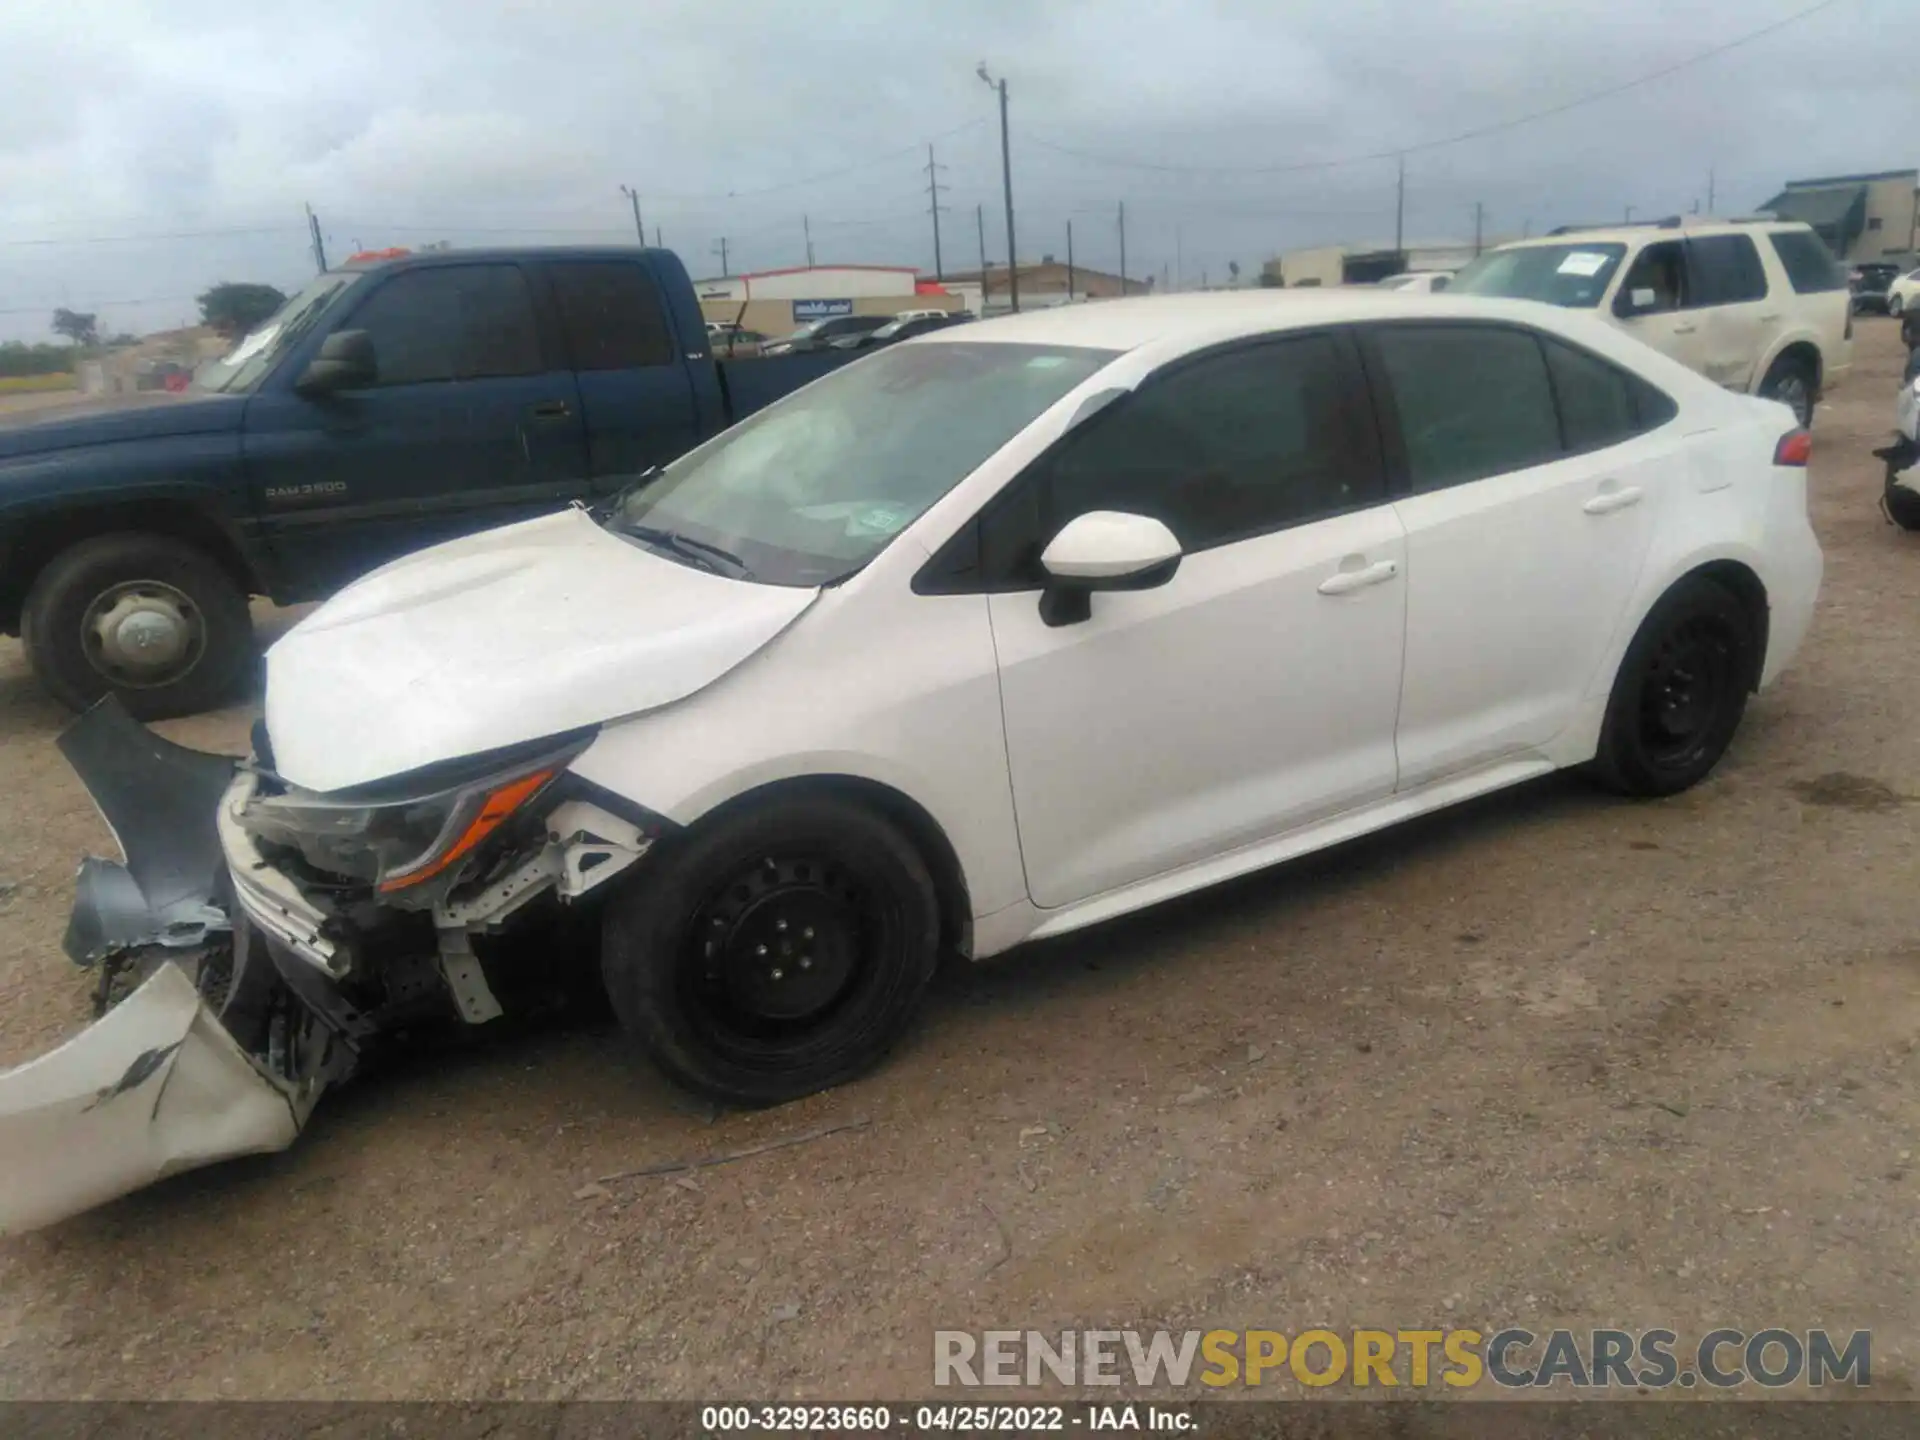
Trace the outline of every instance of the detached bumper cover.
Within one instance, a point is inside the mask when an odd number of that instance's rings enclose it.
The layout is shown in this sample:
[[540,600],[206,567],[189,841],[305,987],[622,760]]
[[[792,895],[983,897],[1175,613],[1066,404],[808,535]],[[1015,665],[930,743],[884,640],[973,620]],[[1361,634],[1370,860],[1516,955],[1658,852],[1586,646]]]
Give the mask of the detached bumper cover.
[[54,1051],[0,1077],[0,1234],[46,1226],[178,1172],[227,1158],[284,1149],[299,1135],[321,1086],[296,1087],[271,1075],[239,1047],[179,967],[169,962],[104,1018]]

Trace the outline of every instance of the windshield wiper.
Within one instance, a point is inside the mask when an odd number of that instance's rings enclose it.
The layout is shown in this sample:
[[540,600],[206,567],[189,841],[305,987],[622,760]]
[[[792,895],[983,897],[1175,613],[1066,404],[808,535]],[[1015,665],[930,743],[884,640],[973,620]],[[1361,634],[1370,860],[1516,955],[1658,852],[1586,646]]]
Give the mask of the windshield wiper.
[[752,572],[738,555],[722,547],[687,536],[679,532],[638,525],[622,526],[623,532],[643,542],[679,555],[711,573],[723,573],[719,566],[713,563],[716,559],[732,567],[739,579],[752,580]]

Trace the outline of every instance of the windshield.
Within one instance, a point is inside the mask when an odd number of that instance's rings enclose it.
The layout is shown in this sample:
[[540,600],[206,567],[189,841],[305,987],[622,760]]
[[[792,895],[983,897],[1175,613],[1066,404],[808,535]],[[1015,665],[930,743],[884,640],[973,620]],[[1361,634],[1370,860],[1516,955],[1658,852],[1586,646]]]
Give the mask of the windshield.
[[193,387],[201,391],[235,393],[250,391],[262,380],[297,337],[307,329],[334,297],[359,278],[357,274],[323,274],[287,301],[270,319],[241,339],[224,357],[203,364],[193,377]]
[[859,569],[952,487],[1061,398],[1116,357],[1114,352],[1073,347],[946,342],[887,349],[827,376],[748,419],[675,463],[617,507],[609,527],[681,559],[768,583],[809,587],[833,582]]
[[1525,246],[1488,252],[1471,262],[1450,281],[1448,292],[1534,300],[1571,308],[1586,308],[1598,305],[1626,251],[1621,243],[1571,243],[1555,245]]

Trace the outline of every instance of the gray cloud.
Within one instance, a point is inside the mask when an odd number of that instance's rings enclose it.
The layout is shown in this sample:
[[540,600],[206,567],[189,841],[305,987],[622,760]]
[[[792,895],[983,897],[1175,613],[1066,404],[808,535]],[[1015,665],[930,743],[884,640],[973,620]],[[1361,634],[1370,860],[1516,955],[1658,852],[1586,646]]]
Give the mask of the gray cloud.
[[[1005,260],[993,100],[972,73],[982,57],[1011,84],[1022,258],[1063,250],[1069,221],[1084,264],[1116,263],[1115,205],[1127,201],[1131,271],[1181,264],[1189,282],[1306,242],[1390,238],[1394,219],[1391,160],[1291,173],[1222,173],[1382,151],[1507,120],[1661,68],[1805,7],[1809,0],[1559,0],[1548,6],[1508,0],[1356,0],[1338,7],[1142,0],[987,0],[965,9],[906,3],[840,9],[745,0],[721,9],[691,1],[338,0],[320,7],[74,0],[0,9],[0,337],[42,335],[53,304],[101,309],[110,327],[155,328],[190,316],[192,294],[222,277],[297,284],[308,270],[302,204],[314,204],[336,257],[355,244],[616,239],[632,234],[621,183],[638,187],[647,224],[704,273],[723,234],[736,268],[799,263],[806,215],[820,259],[931,264],[924,145],[938,135],[948,264],[977,264],[976,204],[984,207],[989,258]],[[1910,76],[1911,23],[1904,0],[1843,0],[1777,35],[1606,102],[1408,159],[1408,235],[1437,238],[1471,233],[1473,202],[1485,202],[1492,231],[1689,209],[1715,166],[1723,211],[1751,207],[1789,176],[1913,164],[1920,95]],[[1191,169],[1134,169],[1061,152],[1111,158]]]

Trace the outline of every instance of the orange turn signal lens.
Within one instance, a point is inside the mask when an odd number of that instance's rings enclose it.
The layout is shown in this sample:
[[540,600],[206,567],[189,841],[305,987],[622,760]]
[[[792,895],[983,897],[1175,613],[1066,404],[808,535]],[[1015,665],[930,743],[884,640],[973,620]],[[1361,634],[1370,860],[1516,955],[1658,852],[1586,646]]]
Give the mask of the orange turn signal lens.
[[380,881],[378,888],[382,893],[389,893],[424,881],[440,874],[480,844],[550,780],[555,772],[548,769],[517,779],[489,793],[479,811],[451,846],[414,868]]

